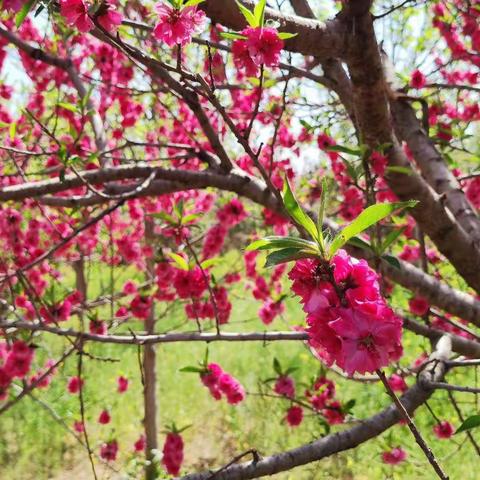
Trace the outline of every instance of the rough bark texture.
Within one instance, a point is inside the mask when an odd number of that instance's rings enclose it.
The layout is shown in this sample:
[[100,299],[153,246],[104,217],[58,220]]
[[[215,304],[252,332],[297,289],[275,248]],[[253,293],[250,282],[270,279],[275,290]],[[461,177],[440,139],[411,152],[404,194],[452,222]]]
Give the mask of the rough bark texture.
[[[444,206],[440,198],[420,176],[412,170],[409,161],[394,135],[383,74],[382,64],[376,39],[371,15],[367,12],[357,16],[343,15],[343,20],[349,33],[349,38],[346,59],[353,87],[354,108],[362,142],[374,150],[381,145],[389,145],[387,152],[390,166],[409,168],[412,174],[398,173],[389,173],[386,177],[387,182],[395,194],[402,200],[418,199],[419,204],[412,210],[412,214],[424,231],[450,261],[457,271],[471,287],[480,293],[480,254],[474,247],[473,241],[459,225],[451,214]],[[370,2],[357,2],[361,4]],[[358,9],[362,11],[359,4]]]
[[414,109],[407,102],[397,101],[391,103],[395,130],[399,138],[406,142],[423,176],[434,190],[439,194],[444,195],[445,203],[448,207],[457,221],[471,238],[476,249],[480,249],[480,221],[466,197],[458,182],[447,166],[444,159],[433,143],[422,128],[416,117]]

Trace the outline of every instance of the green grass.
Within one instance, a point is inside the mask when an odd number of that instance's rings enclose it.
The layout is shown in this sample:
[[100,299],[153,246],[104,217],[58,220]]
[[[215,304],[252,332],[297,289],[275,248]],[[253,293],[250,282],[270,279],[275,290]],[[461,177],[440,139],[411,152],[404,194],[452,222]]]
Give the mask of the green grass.
[[[186,461],[185,472],[223,465],[239,453],[254,448],[264,455],[295,447],[313,440],[324,434],[324,426],[314,417],[307,417],[298,429],[290,429],[281,421],[289,403],[275,399],[250,396],[240,405],[235,407],[212,399],[196,374],[178,372],[179,368],[197,363],[205,354],[205,344],[189,343],[158,345],[158,426],[160,431],[173,422],[179,427],[191,425],[184,433]],[[99,357],[117,359],[115,363],[85,358],[85,404],[89,437],[95,452],[103,440],[115,437],[119,441],[121,454],[113,466],[122,472],[121,477],[100,466],[100,478],[141,478],[141,467],[132,452],[132,445],[142,431],[142,388],[139,373],[137,347],[106,344],[88,344],[88,352]],[[39,403],[28,396],[0,417],[0,479],[31,480],[74,478],[78,480],[91,478],[86,452],[60,423]],[[398,478],[432,479],[436,476],[405,426],[398,426],[358,448],[276,476],[280,479],[370,479]],[[259,382],[273,375],[272,363],[275,356],[284,365],[296,365],[300,367],[294,374],[297,385],[306,384],[318,373],[319,364],[301,343],[294,342],[252,343],[214,343],[209,346],[209,358],[239,379],[249,392],[259,392]],[[433,418],[423,406],[415,416],[415,420],[450,478],[477,479],[475,452],[463,433],[449,441],[437,441],[432,434]],[[68,377],[76,374],[77,358],[73,356],[60,369],[49,389],[35,391],[35,397],[45,403],[69,426],[80,417],[78,396],[69,394],[65,388]],[[352,413],[358,419],[366,418],[390,403],[382,386],[343,380],[331,373],[337,384],[337,397],[343,403],[353,398],[357,401]],[[263,330],[263,325],[255,316],[260,304],[252,300],[249,293],[238,289],[228,330]],[[460,423],[444,392],[437,392],[429,403],[439,417],[453,422],[457,428]],[[388,447],[402,445],[409,452],[408,462],[393,468],[383,465],[380,459],[381,452]],[[270,329],[284,329],[302,322],[303,316],[296,299],[287,299],[287,312],[284,319],[277,319]],[[37,358],[41,366],[45,358],[58,356],[66,345],[62,338],[38,340]],[[174,311],[158,321],[158,331],[167,330],[183,321],[182,307],[178,306]],[[428,343],[406,332],[404,342],[406,351],[417,353],[429,347]],[[128,392],[122,395],[116,393],[116,377],[122,373],[132,381]],[[466,415],[476,414],[473,396],[457,395]],[[474,384],[473,374],[465,370],[452,377],[452,381],[464,384]],[[96,420],[102,408],[109,408],[113,422],[105,426],[98,425]],[[94,296],[100,289],[93,279],[103,277],[92,272],[91,289]],[[401,363],[407,366],[413,357],[406,357]],[[118,283],[128,277],[128,270]],[[160,446],[165,435],[160,432]],[[194,328],[193,322],[185,328]],[[333,431],[347,427],[338,426]]]

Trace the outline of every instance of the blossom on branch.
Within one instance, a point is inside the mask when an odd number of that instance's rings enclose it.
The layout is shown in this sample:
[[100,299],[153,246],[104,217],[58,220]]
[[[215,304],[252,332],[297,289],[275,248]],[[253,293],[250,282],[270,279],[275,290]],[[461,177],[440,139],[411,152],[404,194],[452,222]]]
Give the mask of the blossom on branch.
[[159,21],[153,31],[154,37],[164,42],[170,47],[178,44],[183,47],[190,42],[193,34],[201,29],[204,23],[205,14],[194,6],[181,9],[174,8],[163,3],[159,3],[154,7],[159,16]]

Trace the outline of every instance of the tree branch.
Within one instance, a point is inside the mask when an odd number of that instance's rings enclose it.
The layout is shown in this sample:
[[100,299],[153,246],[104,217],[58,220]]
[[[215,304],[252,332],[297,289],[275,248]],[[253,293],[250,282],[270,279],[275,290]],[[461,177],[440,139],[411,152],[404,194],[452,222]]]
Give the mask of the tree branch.
[[[243,480],[257,478],[264,476],[271,475],[319,460],[339,452],[353,448],[379,435],[389,428],[395,425],[402,418],[396,406],[392,404],[381,412],[362,422],[353,428],[329,435],[306,445],[261,459],[257,462],[250,462],[231,466],[215,475],[215,480]],[[438,381],[442,379],[445,373],[445,364],[440,361],[431,364],[419,374],[419,378],[417,384],[407,391],[400,399],[401,403],[410,415],[431,396],[433,391],[427,385],[429,381]],[[183,480],[206,480],[211,478],[213,472],[201,472],[179,477]]]

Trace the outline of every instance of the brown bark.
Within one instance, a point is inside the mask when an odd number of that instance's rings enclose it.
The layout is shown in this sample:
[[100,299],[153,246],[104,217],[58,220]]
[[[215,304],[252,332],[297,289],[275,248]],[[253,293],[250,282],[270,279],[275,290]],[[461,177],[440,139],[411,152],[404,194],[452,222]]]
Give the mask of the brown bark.
[[[411,169],[410,163],[394,135],[386,91],[382,65],[371,16],[368,11],[357,16],[349,15],[341,16],[349,33],[348,47],[346,51],[346,60],[353,87],[354,108],[362,142],[372,149],[387,146],[388,161],[390,166],[407,168],[411,170],[411,174],[393,172],[386,176],[387,183],[400,200],[418,199],[419,203],[411,212],[423,231],[428,235],[457,271],[473,289],[480,293],[480,252],[474,248],[473,241],[460,226],[452,215],[444,206],[440,198],[418,174]],[[370,2],[357,2],[355,9],[363,10],[359,7]],[[350,6],[355,2],[349,2]]]

